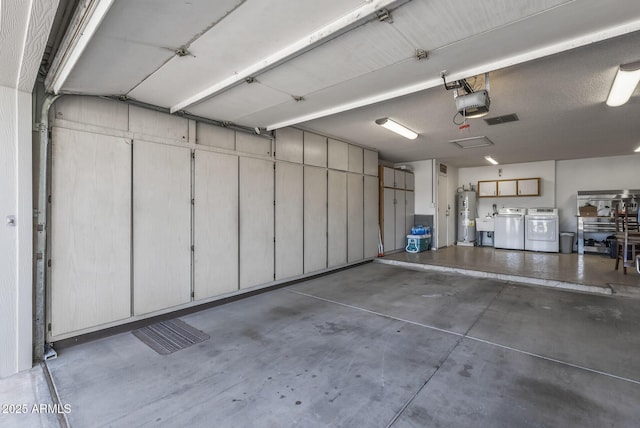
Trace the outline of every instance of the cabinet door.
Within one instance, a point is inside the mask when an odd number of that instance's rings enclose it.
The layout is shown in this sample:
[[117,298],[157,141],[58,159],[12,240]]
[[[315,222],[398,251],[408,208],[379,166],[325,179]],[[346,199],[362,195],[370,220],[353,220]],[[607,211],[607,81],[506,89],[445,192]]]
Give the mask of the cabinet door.
[[275,150],[275,155],[276,159],[299,163],[303,163],[303,131],[293,128],[282,128],[277,130],[276,129]]
[[493,197],[497,196],[497,182],[494,180],[490,181],[478,181],[478,197]]
[[58,128],[53,128],[51,194],[51,251],[52,255],[51,278],[51,334],[54,336],[130,317],[131,209],[131,142],[125,139]]
[[414,180],[414,174],[410,172],[405,172],[405,188],[408,190],[414,190],[415,185]]
[[400,189],[404,189],[406,188],[405,181],[405,172],[400,170],[394,170],[395,180],[394,179],[395,184],[394,188]]
[[498,186],[498,196],[517,196],[517,180],[500,180],[497,182]]
[[382,232],[383,233],[384,252],[394,251],[395,247],[395,189],[384,188],[383,193],[383,213],[384,223]]
[[347,143],[332,139],[328,139],[327,145],[328,155],[328,168],[340,170],[347,171],[349,166],[349,146]]
[[239,175],[240,237],[240,288],[245,288],[274,281],[274,175],[273,162],[265,160],[241,157]]
[[395,188],[395,170],[391,168],[385,167],[383,169],[383,186],[387,188]]
[[378,153],[374,151],[370,150],[364,149],[363,155],[364,167],[363,165],[364,174],[375,176],[379,175],[378,174]]
[[406,229],[405,225],[406,217],[405,210],[406,206],[405,197],[405,190],[395,190],[395,198],[396,202],[395,207],[395,236],[394,249],[400,249],[405,247],[405,241],[406,237],[405,230]]
[[196,150],[195,158],[194,203],[194,298],[198,300],[238,290],[238,156]]
[[303,166],[284,163],[277,163],[275,176],[276,184],[276,229],[275,233],[276,241],[276,279],[278,280],[303,274]]
[[539,182],[540,178],[534,178],[530,179],[517,179],[518,196],[540,196]]
[[376,257],[378,249],[378,230],[379,226],[378,219],[378,178],[373,176],[364,176],[364,257],[367,258]]
[[306,166],[304,168],[304,273],[313,272],[327,268],[327,172],[325,169]]
[[328,173],[328,266],[331,267],[343,265],[347,263],[347,173],[343,172],[330,170]]
[[355,174],[350,173],[348,176],[348,190],[347,194],[348,216],[348,262],[354,262],[364,259],[364,234],[363,189],[363,175]]
[[405,191],[405,229],[403,234],[406,235],[410,234],[412,226],[414,225],[415,203],[414,192],[410,191]]
[[307,132],[303,132],[304,147],[303,152],[304,164],[323,167],[327,167],[327,138],[319,135]]
[[360,147],[352,145],[348,145],[348,168],[349,172],[358,173],[363,174],[363,149]]
[[133,174],[133,222],[134,314],[139,315],[171,307],[191,301],[191,149],[141,141],[134,141]]

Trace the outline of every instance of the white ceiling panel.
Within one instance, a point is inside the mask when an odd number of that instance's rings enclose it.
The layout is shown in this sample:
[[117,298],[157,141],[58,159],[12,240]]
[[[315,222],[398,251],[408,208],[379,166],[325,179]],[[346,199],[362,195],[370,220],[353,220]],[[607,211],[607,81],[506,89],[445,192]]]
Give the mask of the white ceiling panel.
[[260,80],[266,84],[291,94],[304,95],[357,77],[387,66],[415,57],[415,47],[406,40],[396,29],[393,25],[375,20],[328,42],[272,70],[260,75]]
[[191,0],[187,2],[177,2],[173,0],[116,0],[92,40],[87,47],[62,89],[67,92],[110,95],[125,94],[154,72],[173,56],[175,50],[189,43],[199,34],[236,7],[243,0],[220,0],[213,2],[205,0]]
[[239,71],[267,57],[273,52],[283,48],[314,30],[320,28],[364,3],[362,0],[329,0],[320,2],[313,0],[272,0],[268,1],[248,0],[227,17],[204,34],[190,46],[191,57],[176,57],[171,59],[160,69],[130,93],[131,97],[162,106],[172,106],[222,80],[229,78]]
[[287,94],[282,92],[261,84],[258,82],[250,84],[244,83],[234,88],[204,102],[194,105],[189,109],[189,113],[204,117],[214,117],[218,120],[239,123],[238,118],[245,115],[248,112],[267,110],[271,107],[293,99]]

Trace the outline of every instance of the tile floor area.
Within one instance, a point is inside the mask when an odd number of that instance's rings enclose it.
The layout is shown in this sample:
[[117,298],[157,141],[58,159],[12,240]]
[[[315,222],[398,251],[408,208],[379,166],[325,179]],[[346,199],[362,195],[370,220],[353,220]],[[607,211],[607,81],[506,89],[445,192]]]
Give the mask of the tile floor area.
[[62,403],[73,406],[66,419],[71,427],[206,426],[226,427],[313,426],[420,427],[571,427],[636,426],[640,416],[640,299],[618,295],[606,296],[519,285],[490,278],[477,278],[441,272],[410,270],[374,262],[181,317],[184,321],[210,335],[209,340],[166,356],[157,354],[129,332],[60,350],[58,358],[47,362]]
[[453,272],[533,284],[605,294],[631,294],[640,295],[640,276],[635,269],[628,268],[627,275],[623,274],[622,267],[615,271],[615,260],[605,256],[593,254],[578,255],[577,253],[567,254],[506,250],[483,247],[450,246],[442,249],[414,254],[403,252],[387,255],[377,261],[401,266]]

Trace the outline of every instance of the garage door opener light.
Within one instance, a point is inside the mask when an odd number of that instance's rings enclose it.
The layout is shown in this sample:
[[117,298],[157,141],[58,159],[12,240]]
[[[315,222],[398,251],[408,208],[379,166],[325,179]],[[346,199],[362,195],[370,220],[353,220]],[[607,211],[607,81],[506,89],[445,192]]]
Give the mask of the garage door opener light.
[[406,138],[412,140],[416,139],[418,136],[418,134],[412,130],[388,118],[376,119],[375,123],[385,128]]

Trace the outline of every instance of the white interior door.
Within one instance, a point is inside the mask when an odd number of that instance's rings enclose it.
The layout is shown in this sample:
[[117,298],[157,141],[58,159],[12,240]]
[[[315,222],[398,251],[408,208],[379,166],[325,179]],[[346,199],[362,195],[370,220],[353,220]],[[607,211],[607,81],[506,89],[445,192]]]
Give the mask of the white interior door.
[[364,258],[364,203],[363,196],[364,190],[363,185],[363,175],[355,174],[350,173],[348,176],[347,196],[348,214],[348,223],[347,227],[348,231],[348,263],[359,261]]
[[379,182],[377,177],[369,176],[364,176],[364,258],[369,258],[376,257],[378,252],[378,230],[379,226],[378,217],[378,196]]
[[438,173],[437,199],[438,203],[437,204],[437,248],[442,248],[447,246],[448,238],[448,217],[450,213],[450,208],[448,204],[447,191],[448,185],[447,180],[447,176]]
[[275,181],[276,185],[276,230],[275,234],[276,242],[276,280],[287,278],[303,274],[303,166],[285,163],[276,163]]
[[58,128],[53,128],[52,140],[51,215],[51,335],[55,336],[126,318],[131,314],[130,296],[131,228],[131,140]]
[[304,166],[304,273],[313,272],[327,268],[327,169]]
[[384,188],[383,192],[384,198],[384,204],[383,208],[384,218],[383,236],[384,252],[389,252],[395,250],[395,211],[396,207],[395,200],[395,190],[390,188]]
[[238,290],[238,157],[229,155],[199,150],[195,150],[194,207],[194,298],[198,300]]
[[239,241],[240,255],[240,288],[246,288],[274,281],[274,176],[273,161],[240,157],[239,185],[240,227]]
[[394,249],[400,249],[405,247],[406,232],[405,234],[406,227],[405,223],[406,219],[405,208],[406,208],[405,195],[406,191],[395,189],[395,197],[396,201],[395,208],[395,236]]
[[328,267],[340,266],[347,263],[347,173],[338,171],[328,170],[328,177]]
[[139,315],[189,302],[191,298],[191,152],[189,148],[166,145],[137,140],[134,142],[133,173],[133,222],[134,314]]

